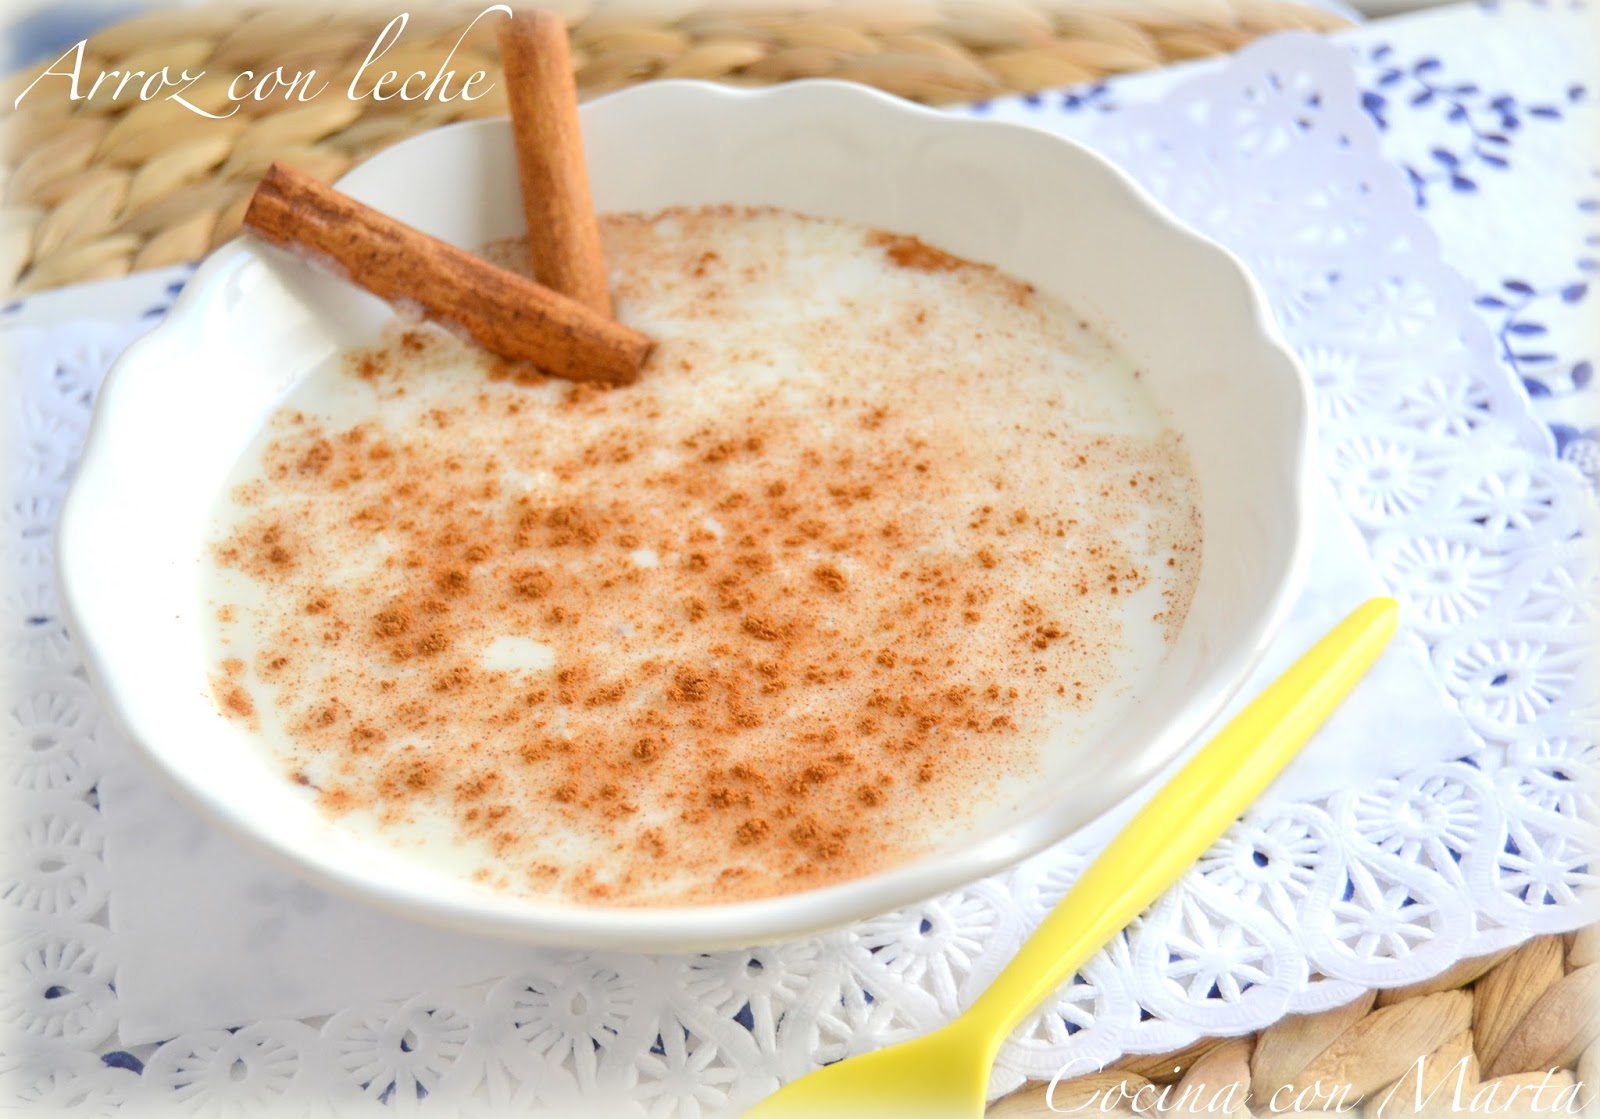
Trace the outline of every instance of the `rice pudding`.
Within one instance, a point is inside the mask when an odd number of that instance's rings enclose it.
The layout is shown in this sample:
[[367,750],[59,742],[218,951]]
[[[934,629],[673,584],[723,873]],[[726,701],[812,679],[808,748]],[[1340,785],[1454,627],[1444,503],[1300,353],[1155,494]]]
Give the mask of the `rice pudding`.
[[[345,355],[302,378],[237,465],[217,506],[206,596],[217,703],[324,812],[438,870],[501,891],[592,905],[699,904],[749,899],[836,883],[915,858],[1051,774],[1113,726],[1180,627],[1198,576],[1201,528],[1189,459],[1118,348],[1070,307],[1013,279],[903,237],[778,210],[710,207],[600,218],[619,317],[658,342],[637,383],[616,389],[562,382],[509,366],[435,328],[398,323],[373,348]],[[515,267],[520,245],[489,249]]]

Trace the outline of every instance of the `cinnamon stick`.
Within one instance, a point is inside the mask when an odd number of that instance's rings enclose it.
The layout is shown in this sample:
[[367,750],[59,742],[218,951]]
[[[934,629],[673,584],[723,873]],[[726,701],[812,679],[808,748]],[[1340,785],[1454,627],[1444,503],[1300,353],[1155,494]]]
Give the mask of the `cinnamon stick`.
[[255,190],[244,217],[245,226],[269,242],[336,262],[353,282],[384,299],[418,305],[429,319],[458,326],[491,353],[513,360],[531,362],[550,374],[573,380],[626,382],[634,380],[653,343],[645,336],[569,298],[399,222],[290,167],[273,162]]
[[498,39],[504,72],[534,277],[607,317],[612,314],[612,304],[587,174],[577,110],[576,90],[564,21],[552,11],[521,10],[499,28]]

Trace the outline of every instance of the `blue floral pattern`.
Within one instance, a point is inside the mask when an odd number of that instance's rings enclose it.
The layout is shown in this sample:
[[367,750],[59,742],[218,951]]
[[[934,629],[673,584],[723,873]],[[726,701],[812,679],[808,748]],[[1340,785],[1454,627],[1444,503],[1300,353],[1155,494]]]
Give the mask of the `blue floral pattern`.
[[[1551,288],[1540,289],[1522,279],[1508,278],[1500,281],[1500,291],[1482,293],[1475,297],[1474,304],[1498,320],[1497,337],[1500,343],[1502,358],[1516,370],[1524,386],[1532,397],[1548,397],[1553,393],[1547,381],[1535,374],[1559,364],[1559,356],[1544,347],[1551,331],[1535,314],[1541,314],[1541,305],[1551,300],[1571,306],[1582,302],[1588,294],[1588,284],[1580,279]],[[1585,358],[1575,362],[1564,372],[1573,390],[1584,389],[1592,380],[1592,362]]]
[[964,110],[982,117],[994,113],[999,104],[1010,110],[1020,109],[1027,113],[1052,112],[1075,114],[1090,112],[1111,113],[1121,108],[1114,86],[1108,80],[1077,86],[1062,91],[1033,93],[1007,99],[1003,103],[986,100],[972,103]]
[[[1349,463],[1347,508],[1365,506],[1386,580],[1408,600],[1443,681],[1487,747],[1463,759],[1282,812],[1258,811],[1206,860],[1192,891],[1158,907],[1031,1023],[996,1075],[1049,1078],[1067,1037],[1135,1039],[1142,1052],[1176,1047],[1197,1035],[1177,1011],[1282,1006],[1313,965],[1325,975],[1292,1006],[1311,1013],[1353,996],[1351,966],[1365,966],[1363,985],[1394,985],[1424,978],[1475,945],[1480,953],[1530,931],[1562,931],[1580,920],[1576,891],[1592,891],[1591,797],[1595,745],[1571,711],[1580,667],[1561,636],[1595,620],[1592,589],[1560,555],[1579,527],[1580,486],[1539,447],[1518,450],[1445,488],[1426,536],[1393,527],[1416,503],[1437,464],[1410,442],[1365,435],[1327,445]],[[942,1014],[989,974],[970,946],[982,942],[998,962],[1009,948],[995,915],[1016,904],[1037,919],[1082,865],[1068,860],[1026,865],[1014,877],[880,919],[859,936],[847,971],[820,940],[660,964],[615,954],[584,955],[580,964],[530,953],[528,970],[484,989],[424,993],[402,1005],[358,1006],[316,1025],[284,1018],[142,1044],[118,1030],[108,935],[86,936],[76,954],[44,936],[26,942],[18,1004],[39,1033],[66,1035],[22,1098],[99,1112],[102,1099],[132,1098],[206,1113],[274,1110],[294,1079],[337,1087],[336,1110],[364,1101],[450,1110],[481,1085],[487,1111],[524,1114],[595,1088],[618,1050],[633,1046],[637,1063],[616,1065],[658,1111],[682,1092],[687,1113],[770,1089],[781,1020],[790,1055],[810,1062],[904,1034],[934,996]],[[1567,280],[1560,254],[1539,253],[1540,270],[1488,255],[1489,270],[1468,269],[1500,345],[1548,390],[1533,401],[1592,401],[1591,366],[1566,316],[1591,310],[1586,279]],[[1442,391],[1396,402],[1397,362],[1369,368],[1331,356],[1317,370],[1344,389],[1337,418],[1409,406],[1461,441],[1480,423],[1511,429],[1482,384],[1456,371]],[[54,773],[61,799],[99,809],[92,737],[68,719],[90,709],[84,704],[40,707],[63,728],[47,754],[30,724],[17,737],[31,766]],[[160,319],[187,273],[175,268],[94,289],[98,313],[121,322]],[[1524,211],[1496,209],[1492,184],[1526,176],[1538,163],[1519,147],[1514,172],[1482,176],[1482,191],[1437,190],[1428,217],[1464,201],[1503,229]],[[1120,122],[1107,93],[1055,95],[987,107],[994,117],[1053,112]],[[83,410],[88,382],[75,366],[41,363],[36,395]],[[1595,476],[1595,432],[1551,419],[1561,453]],[[38,488],[39,506],[18,509],[18,537],[47,565],[37,528],[52,518],[51,487]],[[895,984],[915,971],[945,977],[895,1001]],[[31,628],[54,607],[28,596],[17,615]],[[1355,187],[1325,199],[1335,214],[1362,209]],[[1288,928],[1323,935],[1321,954],[1302,954]],[[1506,623],[1525,615],[1547,623],[1548,643]],[[84,684],[62,670],[51,687],[86,696]],[[1337,99],[1368,145],[1355,96]],[[1379,182],[1404,208],[1398,180],[1376,173],[1358,183]],[[1390,112],[1391,127],[1432,107],[1405,104]],[[1234,1034],[1268,1021],[1207,1018]],[[1407,214],[1407,243],[1427,242],[1420,218]],[[1221,199],[1252,185],[1235,177],[1216,187]],[[1473,334],[1477,365],[1495,343]],[[1353,305],[1352,319],[1369,331],[1368,305]],[[610,1097],[587,1110],[617,1112],[627,1105]],[[1310,102],[1284,100],[1292,120]],[[1157,977],[1135,993],[1128,977]],[[1422,243],[1438,277],[1436,246]],[[1239,960],[1225,976],[1214,960]],[[1550,130],[1583,127],[1563,117]],[[1360,165],[1385,170],[1368,152]]]
[[[1421,167],[1401,161],[1419,207],[1426,208],[1430,189],[1445,185],[1457,193],[1477,193],[1480,169],[1501,174],[1510,170],[1513,138],[1526,124],[1563,121],[1565,105],[1554,103],[1522,104],[1512,92],[1487,93],[1474,81],[1457,81],[1446,76],[1444,62],[1433,54],[1400,64],[1394,46],[1380,42],[1366,50],[1367,66],[1380,68],[1375,81],[1362,92],[1362,105],[1381,132],[1388,130],[1390,115],[1400,103],[1413,110],[1433,109],[1441,111],[1449,132],[1441,130],[1439,145],[1429,148],[1429,162]],[[1564,91],[1566,102],[1575,104],[1587,97],[1587,88],[1582,82],[1571,82]]]
[[[1559,5],[1524,2],[1487,4],[1475,13],[1460,13],[1480,25],[1476,35],[1457,27],[1444,48],[1418,52],[1367,35],[1355,49],[1364,109],[1385,136],[1385,149],[1405,173],[1417,205],[1432,214],[1449,249],[1451,228],[1480,226],[1473,249],[1451,257],[1474,289],[1474,303],[1495,333],[1502,361],[1514,372],[1553,434],[1558,453],[1600,489],[1600,427],[1593,423],[1596,406],[1594,332],[1585,325],[1596,316],[1594,284],[1600,269],[1600,166],[1594,165],[1596,147],[1583,148],[1597,128],[1591,62],[1584,66],[1580,49],[1562,43],[1571,30],[1561,22],[1589,10],[1582,1]],[[1543,23],[1541,42],[1522,37],[1518,66],[1492,65],[1516,56],[1505,43],[1518,34],[1499,25]],[[1531,229],[1541,233],[1539,260],[1515,257]],[[1560,165],[1551,159],[1555,150],[1581,154]]]
[[[1384,151],[1407,178],[1416,205],[1427,213],[1450,251],[1453,230],[1474,225],[1483,231],[1472,246],[1449,258],[1473,287],[1475,302],[1497,339],[1500,359],[1513,371],[1550,429],[1559,452],[1600,489],[1600,428],[1591,421],[1600,392],[1593,384],[1595,335],[1585,324],[1596,316],[1594,282],[1600,270],[1600,166],[1550,166],[1551,146],[1582,153],[1584,136],[1600,133],[1592,82],[1576,48],[1561,49],[1573,33],[1557,21],[1589,11],[1585,0],[1517,0],[1449,13],[1458,25],[1437,39],[1414,33],[1424,16],[1411,26],[1379,23],[1345,33],[1357,68],[1362,107],[1384,137]],[[975,104],[969,110],[977,115],[1032,122],[1113,115],[1127,106],[1127,88],[1112,80],[1065,91]],[[1535,270],[1497,250],[1523,243],[1529,227],[1561,233],[1570,225],[1579,232],[1541,254]],[[1548,64],[1528,62],[1529,49],[1550,56]],[[1544,23],[1537,42],[1526,32],[1534,20]],[[1537,204],[1524,195],[1529,184],[1538,184]]]

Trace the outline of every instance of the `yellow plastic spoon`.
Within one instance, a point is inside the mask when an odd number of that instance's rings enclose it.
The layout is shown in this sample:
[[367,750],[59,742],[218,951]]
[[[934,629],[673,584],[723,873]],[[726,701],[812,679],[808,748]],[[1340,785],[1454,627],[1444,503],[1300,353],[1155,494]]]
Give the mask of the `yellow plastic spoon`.
[[990,1067],[1000,1044],[1038,1004],[1179,878],[1251,804],[1335,708],[1386,646],[1396,627],[1397,605],[1391,598],[1375,598],[1354,611],[1245,708],[1150,800],[1081,876],[982,996],[950,1024],[924,1037],[825,1066],[788,1085],[746,1113],[745,1119],[950,1119],[982,1116]]

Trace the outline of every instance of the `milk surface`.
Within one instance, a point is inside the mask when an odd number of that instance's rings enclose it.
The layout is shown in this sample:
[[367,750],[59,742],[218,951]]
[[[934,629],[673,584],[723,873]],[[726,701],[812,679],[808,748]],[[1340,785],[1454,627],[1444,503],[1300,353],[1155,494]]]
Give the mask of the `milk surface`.
[[[680,904],[757,898],[857,877],[930,851],[1103,744],[1180,627],[1198,575],[1200,529],[1189,461],[1127,360],[1069,306],[1002,275],[903,238],[775,210],[705,208],[601,219],[619,318],[657,340],[638,383],[614,389],[575,385],[505,365],[433,327],[399,324],[376,345],[306,376],[240,461],[216,510],[207,599],[219,705],[243,722],[285,776],[351,828],[488,889],[602,905]],[[490,252],[517,267],[526,253],[510,243]]]

